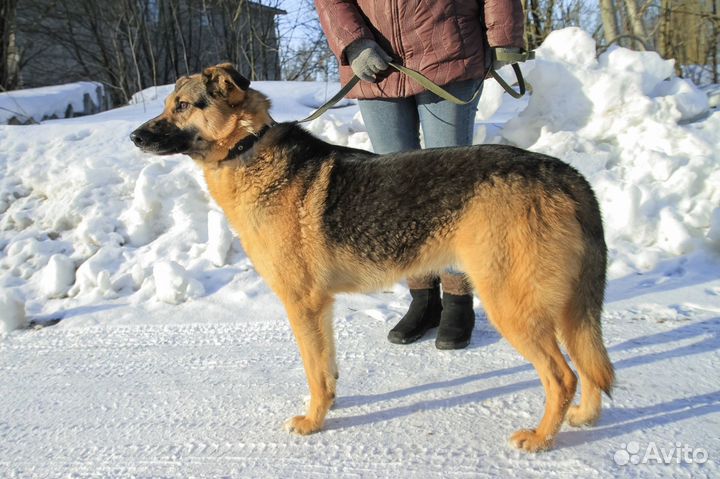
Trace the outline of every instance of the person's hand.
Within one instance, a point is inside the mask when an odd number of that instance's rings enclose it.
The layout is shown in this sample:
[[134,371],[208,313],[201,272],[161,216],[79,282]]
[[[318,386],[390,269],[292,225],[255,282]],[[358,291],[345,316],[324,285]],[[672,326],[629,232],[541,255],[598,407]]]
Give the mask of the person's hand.
[[360,39],[352,43],[347,47],[345,52],[347,60],[353,71],[360,79],[370,82],[377,82],[378,78],[377,74],[382,71],[386,70],[389,66],[388,62],[392,61],[392,57],[385,52],[375,41],[366,39]]
[[497,47],[491,49],[493,62],[492,68],[497,71],[502,67],[506,65],[514,62],[503,59],[503,54],[509,53],[514,54],[521,53],[522,49],[514,47]]

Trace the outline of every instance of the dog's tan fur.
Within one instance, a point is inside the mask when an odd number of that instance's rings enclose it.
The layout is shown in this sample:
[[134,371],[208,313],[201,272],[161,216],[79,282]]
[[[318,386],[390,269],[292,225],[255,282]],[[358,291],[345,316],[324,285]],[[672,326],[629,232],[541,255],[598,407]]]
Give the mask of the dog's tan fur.
[[[547,395],[545,414],[534,430],[520,430],[511,437],[515,445],[530,452],[549,448],[565,417],[574,426],[594,423],[600,415],[600,390],[610,391],[614,377],[601,337],[598,312],[589,313],[581,296],[583,258],[589,248],[576,217],[578,205],[567,195],[552,194],[511,177],[499,177],[475,187],[472,198],[435,230],[426,232],[427,239],[409,262],[388,256],[371,262],[355,248],[330,242],[323,220],[334,163],[331,159],[321,165],[310,183],[292,180],[288,174],[288,152],[281,147],[260,148],[250,167],[240,159],[224,160],[234,144],[271,124],[268,99],[255,90],[238,88],[227,64],[206,69],[202,74],[180,78],[161,116],[142,126],[150,131],[160,118],[180,128],[199,132],[189,155],[202,167],[211,195],[224,210],[255,267],[284,304],[301,353],[312,397],[306,414],[289,419],[289,428],[299,435],[319,431],[334,400],[337,375],[332,319],[333,298],[336,293],[366,291],[392,284],[409,275],[420,275],[458,264],[468,275],[492,324],[536,368]],[[558,342],[563,342],[581,374],[582,390],[580,405],[571,406],[577,379],[561,353]],[[193,104],[209,98],[208,107],[177,109],[180,102]]]

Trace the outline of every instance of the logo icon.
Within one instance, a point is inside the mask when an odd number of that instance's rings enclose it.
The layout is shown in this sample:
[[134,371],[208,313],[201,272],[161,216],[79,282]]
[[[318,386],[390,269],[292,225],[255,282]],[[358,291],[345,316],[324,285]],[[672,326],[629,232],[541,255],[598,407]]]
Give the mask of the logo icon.
[[627,444],[623,443],[621,445],[621,450],[616,451],[613,458],[616,464],[623,466],[630,464],[636,465],[640,463],[641,460],[639,455],[640,449],[640,444],[635,441],[631,441]]
[[649,442],[644,448],[638,441],[631,441],[627,443],[622,443],[620,449],[615,452],[613,456],[613,460],[617,465],[622,466],[644,464],[703,464],[707,462],[708,458],[708,454],[706,450],[702,448],[695,448],[679,443],[675,443],[673,447],[668,448],[662,447],[658,447],[655,442]]

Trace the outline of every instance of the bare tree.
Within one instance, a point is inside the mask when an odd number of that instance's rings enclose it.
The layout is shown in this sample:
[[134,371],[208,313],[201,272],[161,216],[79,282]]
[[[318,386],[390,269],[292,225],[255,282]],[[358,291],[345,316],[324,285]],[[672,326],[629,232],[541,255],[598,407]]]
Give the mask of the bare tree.
[[0,89],[4,90],[16,88],[19,84],[19,75],[18,54],[15,40],[17,0],[0,0]]
[[522,0],[523,8],[525,12],[525,25],[527,45],[530,50],[538,47],[553,30],[571,26],[580,27],[590,30],[596,30],[597,7],[595,1],[581,0]]
[[712,79],[713,83],[719,83],[720,81],[719,77],[720,73],[718,64],[719,56],[718,45],[720,42],[720,18],[718,10],[718,4],[717,0],[712,2],[711,12],[712,16],[711,29],[712,35],[710,41],[710,46],[708,54],[710,55],[711,60],[710,64],[712,68]]
[[[221,61],[231,61],[250,79],[315,80],[337,78],[337,62],[325,40],[312,0],[286,2],[294,9],[284,15],[282,0],[211,0],[116,0],[112,2],[87,0],[0,0],[0,88],[14,88],[27,79],[30,86],[83,79],[100,80],[108,87],[116,104],[124,102],[135,92],[148,86],[170,83],[180,76],[199,71],[206,65]],[[530,49],[539,46],[552,30],[572,25],[591,30],[601,50],[616,42],[631,48],[656,49],[662,56],[678,59],[678,74],[687,74],[691,69],[681,65],[701,65],[718,81],[718,0],[599,0],[600,12],[594,0],[522,0],[526,15],[527,44]],[[284,19],[278,24],[275,15],[283,15]]]
[[45,72],[62,72],[62,82],[88,78],[101,81],[109,88],[115,104],[126,102],[134,92],[149,86],[173,82],[179,76],[197,72],[209,64],[225,61],[235,62],[241,72],[251,79],[280,79],[279,50],[274,16],[285,12],[276,7],[281,0],[266,0],[263,4],[246,0],[118,0],[111,2],[98,2],[94,0],[23,0],[19,28],[31,41],[26,42],[23,56],[39,55],[43,61],[28,63],[26,71],[29,77],[38,78]]
[[701,81],[705,78],[711,78],[716,82],[718,77],[718,25],[720,20],[717,13],[717,0],[662,0],[659,5],[657,33],[657,50],[663,57],[676,59],[676,70],[679,75],[691,76],[697,81]]
[[525,2],[526,22],[526,32],[527,42],[530,48],[534,48],[540,45],[547,36],[554,28],[555,12],[556,6],[555,0],[528,0]]
[[600,0],[600,9],[604,35],[605,41],[609,44],[615,41],[619,34],[619,33],[616,15],[616,8],[613,0]]
[[[644,17],[643,19],[642,11],[638,7],[636,0],[624,0],[625,7],[631,28],[632,34],[636,37],[643,40],[644,42],[648,40],[647,35]],[[645,44],[641,45],[644,49]]]
[[289,11],[286,19],[280,23],[281,57],[282,78],[292,81],[297,80],[303,81],[336,79],[338,75],[338,68],[336,59],[328,45],[312,0],[302,0],[296,4],[295,9]]

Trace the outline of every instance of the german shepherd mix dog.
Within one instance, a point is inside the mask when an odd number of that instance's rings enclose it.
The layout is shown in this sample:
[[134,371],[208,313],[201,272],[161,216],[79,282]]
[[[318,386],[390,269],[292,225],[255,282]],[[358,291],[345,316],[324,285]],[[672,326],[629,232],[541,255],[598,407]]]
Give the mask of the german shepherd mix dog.
[[[537,428],[517,431],[510,440],[516,447],[532,452],[550,448],[565,417],[572,426],[592,425],[600,416],[602,390],[609,395],[615,374],[603,343],[600,323],[606,279],[606,248],[598,203],[587,181],[574,168],[554,158],[508,146],[494,145],[433,149],[378,156],[365,151],[332,145],[312,136],[296,123],[275,124],[269,114],[270,102],[229,64],[221,64],[177,81],[161,115],[146,122],[131,134],[132,141],[145,152],[162,155],[180,153],[190,156],[203,170],[211,194],[229,218],[255,268],[284,303],[303,360],[311,395],[308,413],[288,420],[288,430],[304,435],[319,431],[334,400],[337,378],[332,313],[334,295],[343,292],[370,292],[405,278],[456,267],[465,272],[480,297],[490,322],[537,370],[547,395],[544,415]],[[558,345],[562,342],[580,375],[582,391],[579,405],[571,405],[577,382]]]

